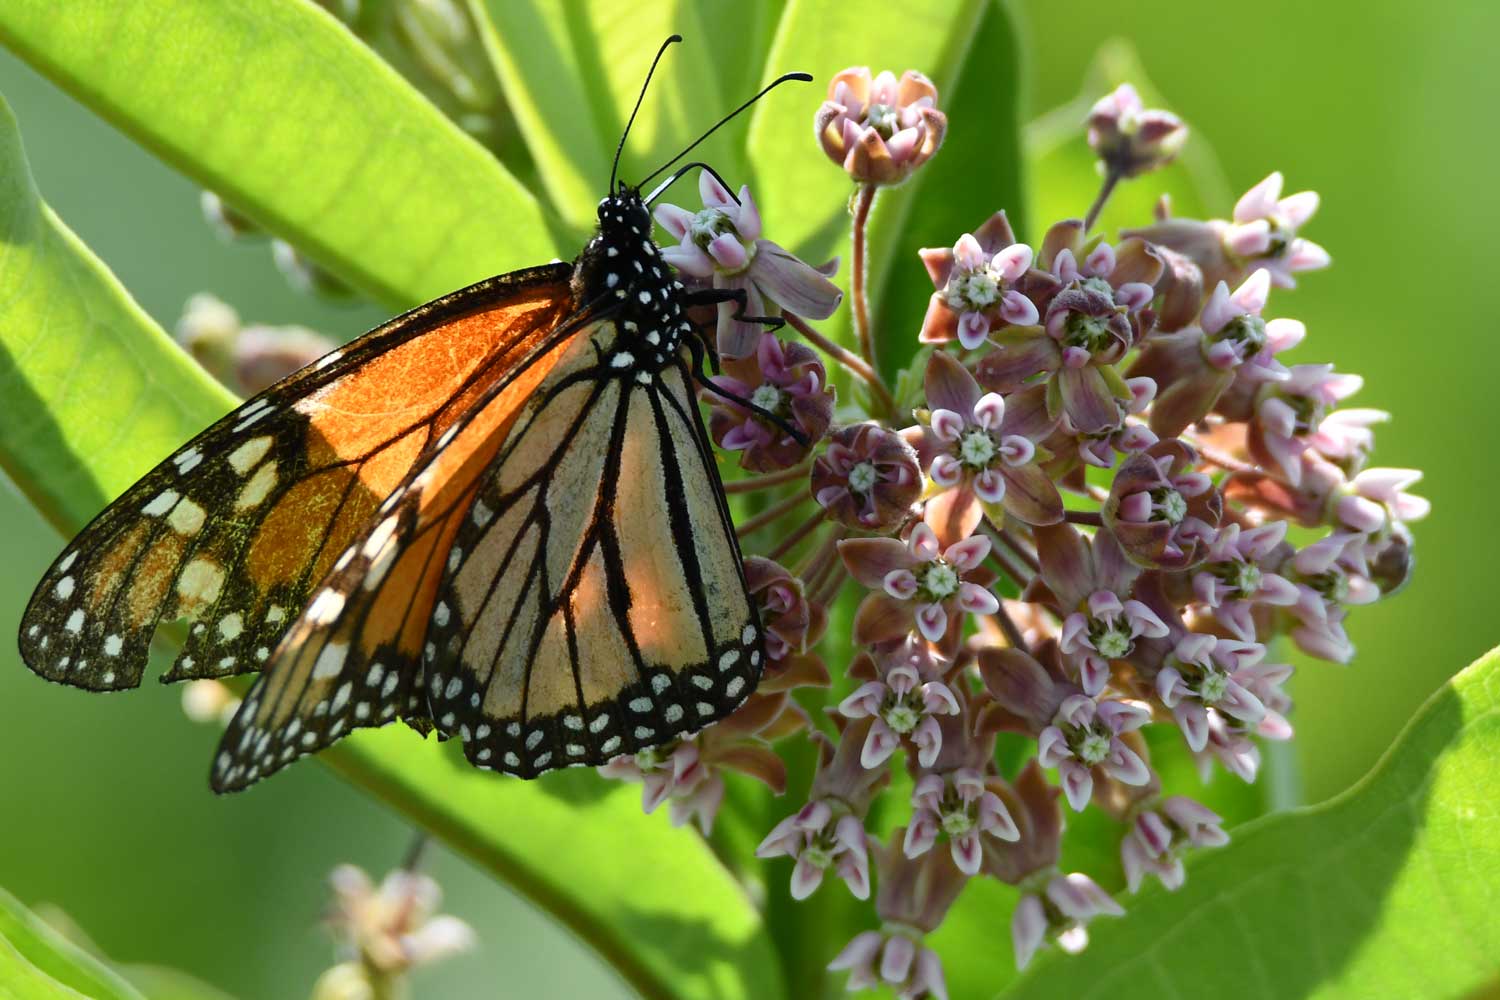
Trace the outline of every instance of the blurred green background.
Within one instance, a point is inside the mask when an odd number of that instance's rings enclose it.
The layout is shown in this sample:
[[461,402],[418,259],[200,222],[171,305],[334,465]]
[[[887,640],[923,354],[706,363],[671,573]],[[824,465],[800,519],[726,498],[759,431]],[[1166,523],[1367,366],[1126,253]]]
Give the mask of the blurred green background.
[[[1491,482],[1478,447],[1497,425],[1490,382],[1488,278],[1467,269],[1485,261],[1500,223],[1494,191],[1496,75],[1486,70],[1500,27],[1500,6],[1465,2],[1325,4],[1272,0],[1232,12],[1159,0],[1028,2],[1017,7],[1028,43],[1024,105],[1033,116],[1074,97],[1098,45],[1119,35],[1135,44],[1155,85],[1219,157],[1235,194],[1280,168],[1291,190],[1319,189],[1325,204],[1306,234],[1331,249],[1336,265],[1272,307],[1307,321],[1310,336],[1293,360],[1331,361],[1368,379],[1355,404],[1390,409],[1396,420],[1379,432],[1378,464],[1422,467],[1435,514],[1417,527],[1419,566],[1414,584],[1394,602],[1353,614],[1350,630],[1361,651],[1350,668],[1305,663],[1294,685],[1303,799],[1313,802],[1341,790],[1368,768],[1411,712],[1441,682],[1500,638],[1489,571],[1500,544],[1485,524]],[[381,873],[401,858],[409,836],[394,818],[314,764],[301,766],[243,796],[215,800],[204,780],[215,733],[184,719],[178,690],[149,683],[127,696],[92,697],[43,683],[18,664],[11,640],[22,604],[62,542],[6,484],[0,490],[0,543],[7,562],[0,603],[0,883],[25,902],[60,904],[116,959],[175,964],[245,998],[302,996],[330,956],[320,921],[328,869],[351,860]],[[346,338],[384,317],[371,306],[332,306],[288,289],[263,247],[223,245],[200,220],[197,189],[1,51],[0,90],[14,108],[42,194],[161,324],[170,328],[191,293],[210,289],[255,322],[300,322]],[[441,850],[433,870],[448,892],[447,908],[473,923],[484,947],[419,975],[418,996],[622,996],[610,971],[530,907]],[[732,47],[734,38],[705,38],[693,43]],[[878,53],[851,53],[850,60],[879,62]],[[765,205],[774,236],[776,207]]]

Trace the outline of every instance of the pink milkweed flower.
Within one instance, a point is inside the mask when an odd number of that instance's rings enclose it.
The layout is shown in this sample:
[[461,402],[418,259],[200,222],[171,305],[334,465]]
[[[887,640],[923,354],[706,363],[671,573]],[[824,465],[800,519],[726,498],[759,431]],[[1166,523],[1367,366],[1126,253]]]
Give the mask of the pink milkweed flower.
[[1162,703],[1169,708],[1190,749],[1198,753],[1205,748],[1209,736],[1208,714],[1211,709],[1222,713],[1247,726],[1256,726],[1266,715],[1266,707],[1252,691],[1255,681],[1246,669],[1259,663],[1267,652],[1261,644],[1225,639],[1199,633],[1188,633],[1180,638],[1155,679],[1155,690]]
[[916,782],[912,797],[913,814],[902,847],[908,858],[916,858],[932,848],[941,835],[948,838],[953,862],[964,874],[972,876],[979,873],[982,863],[982,836],[990,836],[1005,841],[1017,841],[1021,834],[1000,796],[987,788],[985,776],[975,768],[960,768],[946,774],[925,773]]
[[892,72],[884,71],[873,78],[869,67],[851,67],[836,74],[830,82],[827,98],[815,116],[815,132],[825,153],[857,182],[884,185],[898,184],[935,154],[945,137],[947,118],[937,107],[937,90],[929,79],[915,70],[906,71],[898,81]]
[[917,454],[901,436],[872,422],[844,426],[833,433],[825,450],[814,459],[810,487],[814,498],[833,520],[846,526],[871,531],[891,531],[909,518],[922,490],[922,477]]
[[1286,288],[1296,287],[1295,272],[1325,268],[1332,262],[1327,251],[1317,244],[1297,236],[1297,231],[1316,213],[1320,198],[1315,191],[1303,191],[1282,198],[1283,175],[1276,170],[1245,193],[1237,202],[1233,211],[1233,223],[1226,228],[1222,237],[1224,247],[1231,259],[1245,267],[1257,266],[1268,271],[1274,284]]
[[329,877],[337,901],[331,922],[344,947],[366,965],[388,975],[403,973],[416,966],[427,964],[472,948],[477,940],[472,929],[457,917],[435,914],[442,897],[437,883],[428,876],[405,870],[392,871],[377,887],[362,869],[347,864],[336,867]]
[[716,444],[725,450],[740,452],[740,467],[753,472],[775,471],[797,464],[826,433],[832,418],[835,395],[828,383],[823,363],[812,349],[798,342],[783,342],[770,333],[762,333],[753,354],[745,358],[724,358],[723,373],[709,379],[725,392],[749,401],[802,433],[807,442],[799,442],[771,419],[733,400],[703,388],[699,396],[711,406],[707,425]]
[[1345,408],[1329,413],[1307,436],[1308,446],[1317,453],[1335,463],[1349,475],[1355,475],[1362,469],[1374,447],[1374,426],[1391,420],[1388,412],[1371,408]]
[[955,612],[988,615],[999,609],[998,600],[980,580],[979,571],[992,546],[988,538],[978,534],[943,548],[934,530],[924,522],[916,522],[904,541],[890,538],[847,539],[839,542],[839,552],[852,577],[871,590],[856,612],[854,628],[856,642],[865,643],[902,638],[914,627],[929,642],[941,643],[949,631],[951,618]]
[[1111,663],[1131,656],[1140,638],[1161,638],[1168,634],[1168,626],[1145,604],[1130,597],[1140,570],[1126,558],[1112,534],[1101,530],[1088,540],[1073,525],[1063,524],[1036,530],[1035,534],[1042,579],[1055,601],[1054,607],[1063,618],[1057,645],[1073,668],[1083,692],[1091,697],[1100,694],[1111,676]]
[[1129,178],[1160,168],[1173,160],[1188,138],[1188,129],[1179,117],[1164,110],[1146,109],[1138,93],[1130,83],[1122,83],[1112,92],[1097,101],[1087,115],[1088,143],[1109,170],[1121,177]]
[[1130,560],[1143,567],[1172,570],[1187,569],[1202,560],[1204,546],[1213,540],[1222,514],[1222,498],[1207,474],[1196,470],[1196,452],[1178,439],[1164,440],[1121,464],[1102,512],[1103,519]]
[[743,290],[747,296],[744,308],[731,301],[718,304],[717,349],[722,358],[743,358],[753,352],[764,327],[733,318],[738,313],[748,316],[767,316],[769,302],[807,318],[822,319],[832,315],[841,301],[842,293],[823,273],[762,236],[762,219],[747,186],[742,186],[737,199],[709,171],[700,173],[700,193],[704,207],[696,213],[665,202],[654,210],[655,219],[679,244],[662,249],[662,258],[685,275],[709,281],[715,289]]
[[1096,766],[1105,774],[1127,785],[1143,785],[1151,779],[1150,770],[1138,754],[1119,737],[1150,722],[1150,710],[1138,703],[1112,700],[1098,701],[1081,693],[1065,699],[1051,725],[1043,730],[1039,738],[1038,758],[1043,766],[1058,768],[1066,798],[1075,811],[1081,811],[1087,806],[1093,791],[1092,771]]
[[795,860],[790,888],[792,897],[799,900],[807,898],[817,889],[830,869],[844,881],[852,895],[859,899],[868,899],[870,892],[869,861],[865,830],[859,818],[848,813],[846,806],[836,800],[815,800],[796,813],[777,824],[756,849],[757,858],[789,856]]
[[[747,591],[755,600],[765,632],[765,649],[768,661],[762,686],[757,690],[765,690],[764,681],[772,679],[777,671],[785,666],[790,658],[802,655],[821,638],[827,624],[826,609],[806,598],[804,581],[776,562],[757,556],[748,556],[743,560]],[[827,683],[826,672],[821,686]]]
[[1332,364],[1304,364],[1291,366],[1286,381],[1265,383],[1257,395],[1247,441],[1250,454],[1263,466],[1278,469],[1292,486],[1299,485],[1302,466],[1300,453],[1312,445],[1311,435],[1324,424],[1328,410],[1342,400],[1358,391],[1364,380],[1358,376],[1333,372]]
[[856,935],[827,966],[828,971],[849,971],[846,990],[853,992],[888,985],[901,1000],[947,1000],[948,995],[940,958],[932,949],[922,946],[909,935],[897,932],[865,931]]
[[1032,247],[1017,242],[1003,211],[994,214],[974,232],[962,235],[952,248],[924,248],[919,253],[936,290],[931,298],[918,340],[925,343],[946,343],[956,338],[964,349],[973,351],[985,343],[992,330],[1007,325],[1030,326],[1040,322],[1038,308],[1023,291],[1023,279],[1028,273],[1034,258]]
[[1012,940],[1017,969],[1024,969],[1048,938],[1070,954],[1082,951],[1088,944],[1086,925],[1099,915],[1122,916],[1125,911],[1107,892],[1089,877],[1080,873],[1051,875],[1040,887],[1022,896],[1012,917]]
[[942,731],[936,716],[959,715],[961,709],[952,691],[940,679],[925,679],[918,667],[921,657],[911,650],[912,642],[903,642],[892,654],[880,679],[865,682],[838,705],[838,712],[848,719],[873,719],[861,750],[860,763],[867,768],[875,768],[885,763],[904,741],[910,741],[922,767],[931,767],[942,749]]
[[1006,423],[1007,403],[998,393],[983,393],[971,373],[955,358],[942,351],[933,354],[925,370],[926,401],[931,408],[928,425],[902,431],[925,465],[935,491],[926,502],[923,519],[934,528],[942,542],[950,544],[972,535],[985,515],[999,527],[1007,514],[1030,524],[1052,524],[1063,519],[1063,502],[1055,484],[1039,465],[1037,447],[1029,437],[1015,432],[1016,422]]
[[1197,325],[1148,339],[1129,374],[1154,378],[1159,389],[1151,411],[1151,429],[1162,437],[1174,436],[1208,414],[1236,379],[1255,384],[1288,380],[1290,372],[1275,356],[1301,342],[1307,331],[1300,321],[1282,318],[1266,320],[1259,316],[1267,301],[1271,281],[1267,272],[1256,271],[1232,292],[1220,281],[1204,306]]
[[1148,874],[1156,876],[1166,889],[1174,891],[1183,884],[1186,876],[1182,856],[1186,850],[1197,847],[1218,847],[1229,843],[1229,837],[1222,829],[1222,818],[1197,802],[1183,796],[1173,796],[1162,800],[1154,808],[1143,810],[1137,814],[1121,844],[1121,860],[1129,891],[1135,894]]
[[1235,205],[1232,220],[1196,220],[1164,217],[1151,226],[1125,231],[1123,235],[1143,238],[1160,247],[1183,255],[1199,267],[1208,287],[1220,282],[1239,283],[1256,270],[1265,269],[1275,287],[1295,288],[1295,273],[1328,267],[1331,261],[1326,249],[1296,234],[1318,209],[1319,196],[1309,190],[1281,198],[1283,176],[1276,171],[1251,188]]
[[1192,578],[1193,593],[1201,602],[1214,611],[1215,617],[1241,640],[1255,641],[1255,628],[1252,613],[1256,606],[1286,607],[1296,603],[1299,595],[1296,584],[1263,565],[1282,546],[1288,526],[1286,521],[1271,521],[1258,527],[1243,528],[1237,523],[1224,524],[1206,548],[1204,560]]

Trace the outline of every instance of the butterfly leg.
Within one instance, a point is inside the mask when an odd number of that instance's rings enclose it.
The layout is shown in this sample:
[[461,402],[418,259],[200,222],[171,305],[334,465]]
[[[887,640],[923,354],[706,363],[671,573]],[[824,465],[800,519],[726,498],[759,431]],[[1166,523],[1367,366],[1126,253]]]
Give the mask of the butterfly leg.
[[[806,436],[781,417],[745,398],[724,389],[712,380],[705,371],[705,364],[712,353],[714,374],[719,373],[717,354],[703,337],[690,337],[685,340],[693,358],[692,371],[694,380],[706,390],[738,404],[770,421],[804,447],[810,444]],[[744,301],[744,291],[739,289],[737,299]],[[752,317],[736,317],[754,321]],[[718,301],[730,301],[733,297]]]

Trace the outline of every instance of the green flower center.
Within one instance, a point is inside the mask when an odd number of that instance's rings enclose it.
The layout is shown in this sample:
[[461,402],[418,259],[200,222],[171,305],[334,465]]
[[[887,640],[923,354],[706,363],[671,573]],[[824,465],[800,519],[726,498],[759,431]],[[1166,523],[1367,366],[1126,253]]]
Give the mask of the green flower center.
[[704,208],[694,215],[689,225],[689,233],[692,241],[701,248],[706,248],[717,237],[726,233],[738,235],[731,219],[725,212],[716,208]]
[[1082,278],[1079,283],[1082,288],[1100,293],[1108,297],[1113,301],[1114,295],[1114,288],[1108,281],[1103,278],[1095,276]]
[[1082,733],[1073,746],[1074,753],[1082,761],[1090,766],[1097,765],[1105,759],[1109,751],[1111,740],[1110,735],[1095,728],[1090,728]]
[[1333,567],[1320,574],[1304,577],[1304,582],[1331,604],[1341,603],[1347,599],[1349,589],[1347,575],[1337,567]]
[[805,846],[799,855],[799,859],[804,860],[818,869],[825,869],[833,863],[832,852],[817,839]]
[[960,836],[969,832],[974,828],[974,820],[965,809],[958,811],[945,811],[941,817],[941,825],[944,832],[950,836]]
[[888,726],[895,732],[902,735],[909,733],[920,723],[921,713],[914,707],[908,704],[903,700],[899,700],[888,706],[883,713],[883,717]]
[[1248,357],[1259,353],[1266,344],[1265,321],[1258,316],[1243,314],[1232,319],[1211,338],[1217,342],[1228,341],[1239,346],[1244,356]]
[[987,431],[980,429],[972,429],[962,435],[959,442],[958,456],[962,464],[975,468],[987,468],[995,457],[998,451],[995,441]]
[[1101,316],[1091,316],[1076,312],[1072,312],[1066,321],[1063,342],[1065,346],[1081,348],[1095,354],[1107,347],[1112,336],[1109,326],[1109,317]]
[[1095,650],[1102,656],[1108,659],[1117,659],[1127,655],[1133,650],[1133,643],[1130,633],[1114,625],[1096,625],[1090,637]]
[[1169,487],[1163,487],[1152,491],[1152,497],[1157,510],[1153,515],[1153,519],[1163,520],[1172,525],[1177,525],[1185,518],[1188,508],[1186,499],[1176,490]]
[[783,395],[780,389],[772,384],[766,383],[757,388],[751,395],[750,400],[754,405],[768,412],[777,413],[782,403]]
[[899,109],[894,106],[876,103],[869,106],[866,112],[865,119],[868,126],[874,129],[885,139],[890,139],[899,129]]
[[1221,671],[1211,669],[1204,672],[1199,684],[1198,691],[1200,700],[1206,704],[1215,704],[1226,696],[1229,681],[1228,676]]
[[950,279],[947,289],[947,300],[950,307],[959,312],[980,312],[992,306],[1001,298],[1004,283],[998,272],[987,265],[972,270],[958,271]]
[[952,596],[958,591],[960,584],[960,576],[951,564],[941,560],[936,560],[929,564],[919,577],[919,588],[923,596],[933,603],[940,602]]
[[878,475],[873,463],[867,461],[856,464],[851,470],[848,475],[849,488],[856,493],[864,495],[870,493],[877,483]]

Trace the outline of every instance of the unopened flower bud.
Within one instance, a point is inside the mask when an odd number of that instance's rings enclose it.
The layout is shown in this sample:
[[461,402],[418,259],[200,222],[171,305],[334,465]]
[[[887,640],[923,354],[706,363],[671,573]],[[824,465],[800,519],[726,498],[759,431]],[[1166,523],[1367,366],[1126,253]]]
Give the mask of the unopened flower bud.
[[942,143],[947,123],[946,115],[937,110],[937,91],[932,82],[920,73],[909,69],[899,80],[888,70],[872,78],[870,67],[854,67],[837,74],[830,83],[829,96],[815,117],[816,134],[826,154],[860,184],[897,185],[933,156]]
[[1132,85],[1125,83],[1093,105],[1088,117],[1088,141],[1110,172],[1126,178],[1150,172],[1171,162],[1186,142],[1189,130],[1177,115],[1161,110],[1145,109],[1139,95]]

